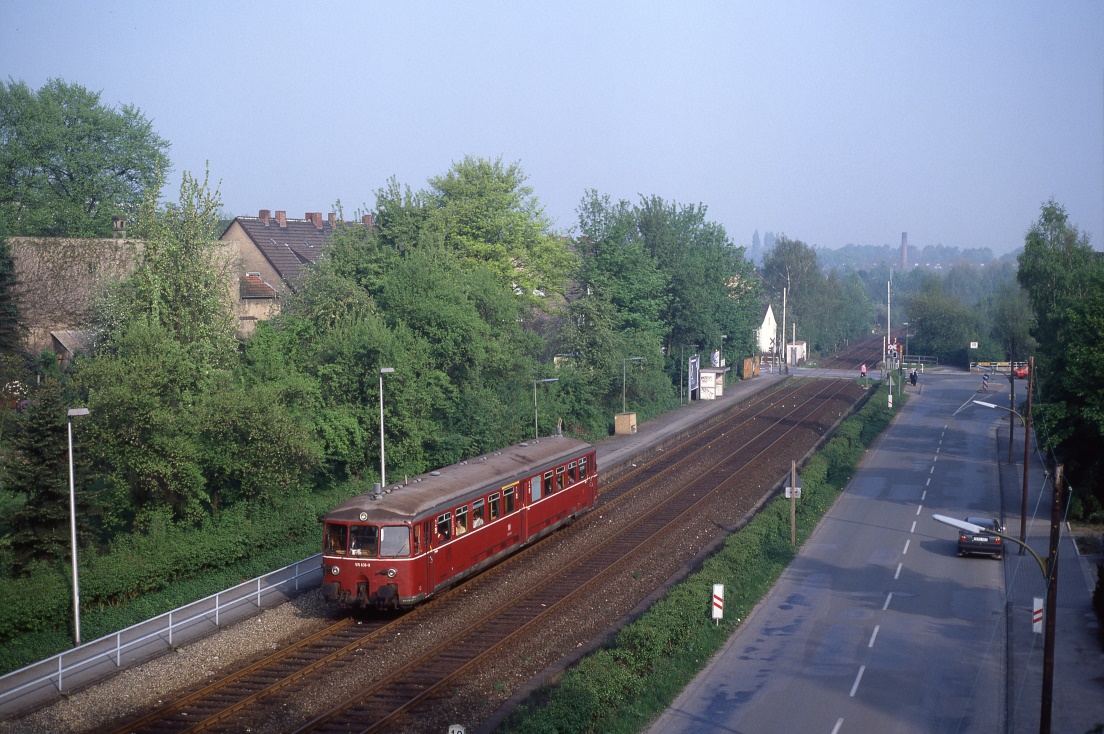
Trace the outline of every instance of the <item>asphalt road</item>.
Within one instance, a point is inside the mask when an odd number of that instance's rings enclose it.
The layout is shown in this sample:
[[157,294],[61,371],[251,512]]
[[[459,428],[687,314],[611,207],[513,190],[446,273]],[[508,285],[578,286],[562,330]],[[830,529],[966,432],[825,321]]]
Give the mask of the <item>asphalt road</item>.
[[999,467],[990,431],[993,413],[973,406],[953,415],[980,388],[976,376],[958,375],[923,377],[911,400],[875,445],[847,489],[782,578],[711,663],[649,731],[657,733],[680,732],[916,732],[997,732],[1005,730],[1005,625],[1002,563],[987,557],[957,558],[955,529],[933,521],[931,514],[1000,516]]

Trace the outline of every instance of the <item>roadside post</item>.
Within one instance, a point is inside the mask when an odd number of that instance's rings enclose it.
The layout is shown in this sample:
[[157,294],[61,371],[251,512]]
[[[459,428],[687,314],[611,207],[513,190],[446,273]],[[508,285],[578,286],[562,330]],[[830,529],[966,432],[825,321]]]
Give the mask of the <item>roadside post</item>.
[[724,588],[723,584],[714,584],[712,594],[711,617],[717,626],[719,622],[723,617]]
[[791,473],[789,485],[785,487],[785,497],[791,499],[791,545],[796,547],[796,499],[801,498],[801,488],[796,470],[796,461],[791,460]]

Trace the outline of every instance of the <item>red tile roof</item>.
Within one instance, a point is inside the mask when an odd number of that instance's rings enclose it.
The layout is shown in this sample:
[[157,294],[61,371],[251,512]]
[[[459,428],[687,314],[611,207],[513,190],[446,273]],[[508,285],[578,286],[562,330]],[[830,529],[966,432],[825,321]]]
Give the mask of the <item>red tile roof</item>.
[[[270,217],[263,221],[260,217],[238,217],[233,220],[238,223],[289,287],[295,290],[305,271],[305,265],[315,263],[324,247],[331,240],[334,225],[317,215],[316,220],[285,218],[285,226],[280,226],[278,217]],[[321,226],[315,225],[317,220]]]
[[248,273],[239,277],[239,297],[245,299],[274,299],[277,295],[275,289],[261,278],[258,273]]

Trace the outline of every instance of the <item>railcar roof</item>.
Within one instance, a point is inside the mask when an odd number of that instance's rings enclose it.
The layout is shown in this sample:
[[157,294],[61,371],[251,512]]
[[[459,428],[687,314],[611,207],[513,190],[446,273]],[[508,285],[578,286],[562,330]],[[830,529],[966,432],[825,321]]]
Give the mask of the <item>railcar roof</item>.
[[553,436],[525,442],[474,458],[397,483],[389,484],[379,499],[373,499],[372,493],[363,494],[341,503],[328,513],[327,520],[358,521],[361,512],[369,512],[369,522],[383,523],[407,520],[424,513],[446,510],[466,495],[488,492],[520,480],[538,469],[555,463],[564,458],[585,453],[594,447],[585,442],[561,436]]

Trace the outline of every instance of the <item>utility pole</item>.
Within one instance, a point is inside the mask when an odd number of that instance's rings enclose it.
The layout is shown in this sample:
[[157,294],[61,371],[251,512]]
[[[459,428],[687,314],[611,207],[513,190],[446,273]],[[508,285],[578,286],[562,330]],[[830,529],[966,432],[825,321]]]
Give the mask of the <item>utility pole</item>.
[[1009,428],[1008,463],[1009,465],[1013,464],[1013,450],[1015,410],[1015,370],[1014,366],[1015,354],[1015,338],[1012,336],[1009,358],[1010,403]]
[[1046,605],[1044,616],[1044,627],[1043,678],[1039,734],[1050,734],[1052,714],[1054,667],[1058,571],[1058,550],[1064,489],[1064,466],[1059,464],[1055,471],[1048,565]]
[[[1024,417],[1025,428],[1023,478],[1021,516],[1020,541],[1026,543],[1026,527],[1028,508],[1028,478],[1030,462],[1030,441],[1032,409],[1033,385],[1034,366],[1033,355],[1028,360],[1027,408]],[[1024,549],[1021,545],[1020,554],[1024,554]]]

